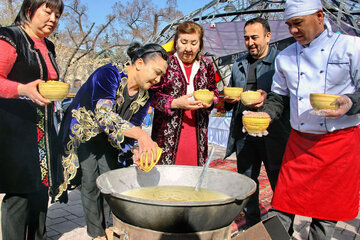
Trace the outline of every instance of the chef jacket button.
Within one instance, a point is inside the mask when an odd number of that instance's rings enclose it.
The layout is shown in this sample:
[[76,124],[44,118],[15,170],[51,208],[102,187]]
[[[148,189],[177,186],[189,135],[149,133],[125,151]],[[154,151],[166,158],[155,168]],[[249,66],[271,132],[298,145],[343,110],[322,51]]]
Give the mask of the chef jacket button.
[[305,125],[303,124],[305,123],[300,123],[301,126]]
[[325,70],[320,70],[320,73],[323,73],[324,71]]
[[303,54],[303,51],[300,51],[300,54]]
[[320,123],[320,126],[323,126],[323,123]]
[[304,72],[301,72],[300,75],[304,75]]
[[299,97],[299,101],[301,101],[303,98],[304,97]]
[[322,49],[321,49],[322,52],[326,50]]

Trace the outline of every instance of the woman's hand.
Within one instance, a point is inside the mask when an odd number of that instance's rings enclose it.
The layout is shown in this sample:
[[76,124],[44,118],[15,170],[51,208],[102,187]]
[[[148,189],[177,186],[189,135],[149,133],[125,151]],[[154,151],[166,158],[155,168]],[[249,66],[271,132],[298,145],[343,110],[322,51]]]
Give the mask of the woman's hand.
[[181,109],[192,110],[196,110],[202,108],[203,108],[203,103],[202,105],[201,101],[197,101],[189,100],[193,95],[194,94],[186,94],[188,95],[184,95],[178,98],[173,100],[171,104],[171,108],[174,109]]
[[[128,130],[124,130],[124,135],[131,138],[136,139],[138,143],[138,146],[133,148],[133,155],[134,153],[133,160],[141,170],[141,168],[140,164],[139,164],[141,156],[144,161],[146,161],[145,165],[150,165],[151,163],[157,159],[157,151],[156,147],[158,146],[145,131],[138,127],[134,127],[134,128]],[[147,162],[146,159],[146,153],[148,156]]]
[[214,96],[212,101],[209,103],[202,103],[202,107],[206,109],[211,107],[214,101],[215,102],[216,102],[218,98]]
[[139,150],[139,160],[141,156],[145,161],[146,157],[146,154],[148,154],[148,161],[146,164],[150,165],[153,160],[154,162],[157,158],[157,151],[156,147],[158,146],[156,142],[152,141],[151,137],[144,131],[142,130],[143,133],[141,134],[137,140],[138,140]]
[[19,84],[18,87],[18,94],[21,96],[25,96],[31,99],[32,102],[41,106],[44,106],[52,102],[45,98],[38,92],[37,87],[39,83],[44,82],[44,81],[39,79],[37,80],[36,80],[26,84]]

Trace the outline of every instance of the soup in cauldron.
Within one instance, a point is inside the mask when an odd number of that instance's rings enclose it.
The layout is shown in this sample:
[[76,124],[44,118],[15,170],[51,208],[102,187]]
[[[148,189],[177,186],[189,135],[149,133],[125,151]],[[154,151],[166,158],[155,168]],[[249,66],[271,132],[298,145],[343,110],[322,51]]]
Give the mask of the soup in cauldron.
[[189,202],[204,201],[208,201],[223,200],[231,197],[219,192],[206,189],[201,189],[197,192],[194,187],[184,186],[152,186],[150,187],[144,187],[136,189],[131,189],[121,193],[124,195],[144,199],[150,200],[161,201]]

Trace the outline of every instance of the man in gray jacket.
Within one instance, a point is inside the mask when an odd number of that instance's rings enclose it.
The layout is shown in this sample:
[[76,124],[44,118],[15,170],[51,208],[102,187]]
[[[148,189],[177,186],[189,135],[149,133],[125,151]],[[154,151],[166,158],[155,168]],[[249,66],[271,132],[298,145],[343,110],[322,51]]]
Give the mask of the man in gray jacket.
[[[232,99],[225,97],[225,107],[228,112],[233,108],[233,113],[230,128],[230,132],[226,154],[227,157],[236,151],[237,161],[237,168],[239,173],[244,174],[253,179],[257,184],[262,162],[264,163],[272,189],[274,190],[281,165],[282,158],[290,131],[289,116],[289,112],[285,112],[279,120],[272,122],[268,129],[268,135],[263,138],[257,138],[242,132],[242,113],[247,110],[256,111],[262,104],[260,100],[249,106],[245,106],[240,102],[240,98]],[[236,60],[233,66],[229,87],[241,87],[245,90],[261,91],[262,98],[266,98],[267,92],[271,91],[272,79],[274,72],[274,61],[278,53],[276,49],[269,46],[271,36],[270,27],[267,21],[261,18],[255,18],[245,22],[244,33],[244,38],[248,53],[244,56]],[[256,191],[250,198],[245,208],[246,227],[250,227],[261,221],[259,205],[259,187]]]

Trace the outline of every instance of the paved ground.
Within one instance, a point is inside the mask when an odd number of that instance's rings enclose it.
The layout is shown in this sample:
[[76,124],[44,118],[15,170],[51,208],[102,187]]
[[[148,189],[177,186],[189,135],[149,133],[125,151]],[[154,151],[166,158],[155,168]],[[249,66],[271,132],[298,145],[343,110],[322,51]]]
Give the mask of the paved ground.
[[[74,190],[69,193],[69,200],[68,204],[61,204],[59,203],[49,204],[48,217],[47,221],[48,239],[51,240],[91,240],[91,238],[87,236],[83,210],[81,204],[80,193],[78,190]],[[341,240],[360,240],[360,213],[357,218],[351,221],[345,222],[338,222],[335,233],[332,239]],[[297,240],[307,239],[307,234],[309,227],[309,219],[304,217],[296,217],[294,239]],[[225,147],[215,146],[215,151],[213,159],[224,158]],[[235,159],[233,154],[229,159]],[[0,200],[2,199],[3,195],[0,195]],[[0,233],[0,240],[2,239]]]

